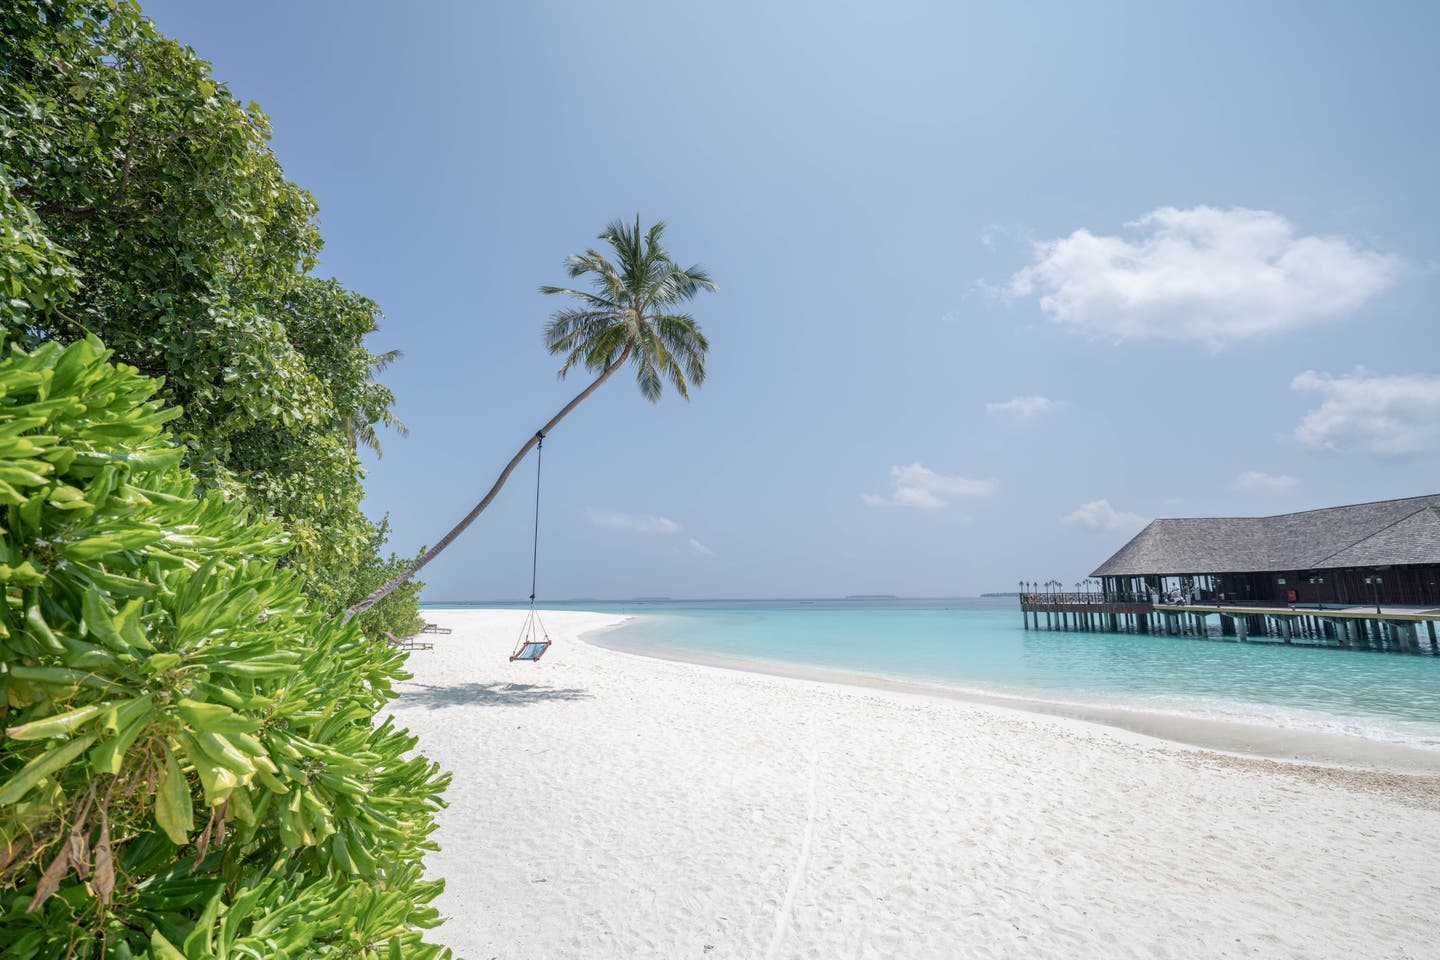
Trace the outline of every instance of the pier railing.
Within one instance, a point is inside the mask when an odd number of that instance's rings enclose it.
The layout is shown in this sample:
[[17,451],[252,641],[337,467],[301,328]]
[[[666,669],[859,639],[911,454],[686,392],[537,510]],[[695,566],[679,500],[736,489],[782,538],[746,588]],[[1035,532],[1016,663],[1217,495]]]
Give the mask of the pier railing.
[[1088,592],[1084,593],[1056,593],[1041,592],[1022,594],[1021,598],[1023,603],[1031,605],[1090,605],[1110,602],[1103,593]]

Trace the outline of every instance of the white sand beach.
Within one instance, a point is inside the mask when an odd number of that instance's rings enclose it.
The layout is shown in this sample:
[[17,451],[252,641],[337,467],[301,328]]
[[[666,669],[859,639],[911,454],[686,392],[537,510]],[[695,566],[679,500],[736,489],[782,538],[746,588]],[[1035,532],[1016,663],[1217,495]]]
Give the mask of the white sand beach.
[[583,643],[580,634],[618,621],[614,616],[565,612],[544,614],[555,645],[539,664],[506,662],[523,612],[431,610],[428,617],[455,631],[409,657],[414,680],[401,684],[394,714],[420,737],[421,748],[455,775],[429,867],[449,883],[439,906],[449,919],[433,936],[470,960],[565,958],[1211,958],[1440,958],[1434,903],[1440,848],[1440,794],[1434,780],[1234,759],[1075,720],[899,691],[869,689],[638,657]]

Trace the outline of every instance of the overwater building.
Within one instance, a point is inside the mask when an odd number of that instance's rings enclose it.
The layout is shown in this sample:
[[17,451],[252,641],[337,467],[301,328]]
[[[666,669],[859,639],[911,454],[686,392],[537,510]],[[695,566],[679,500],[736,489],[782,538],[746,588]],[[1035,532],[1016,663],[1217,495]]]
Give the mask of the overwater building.
[[1265,517],[1169,519],[1154,520],[1091,575],[1100,579],[1105,596],[1129,600],[1141,596],[1248,604],[1364,605],[1369,604],[1440,607],[1440,495],[1334,507]]
[[[1021,606],[1026,628],[1118,631],[1228,637],[1419,652],[1440,652],[1436,626],[1440,618],[1440,494],[1260,517],[1161,519],[1152,522],[1091,574],[1093,587],[1078,583],[1073,593],[1058,582],[1022,583]],[[1212,635],[1212,617],[1219,621]]]

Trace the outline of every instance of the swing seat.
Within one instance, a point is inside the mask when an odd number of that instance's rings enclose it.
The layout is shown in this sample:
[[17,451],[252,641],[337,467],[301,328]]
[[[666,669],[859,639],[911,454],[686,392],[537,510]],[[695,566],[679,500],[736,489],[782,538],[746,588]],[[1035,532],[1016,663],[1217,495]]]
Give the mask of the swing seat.
[[518,649],[508,658],[513,662],[518,660],[527,661],[538,661],[552,643],[547,639],[540,640],[522,641]]
[[534,606],[532,598],[532,606],[526,617],[513,652],[509,658],[511,662],[520,661],[538,661],[552,644]]

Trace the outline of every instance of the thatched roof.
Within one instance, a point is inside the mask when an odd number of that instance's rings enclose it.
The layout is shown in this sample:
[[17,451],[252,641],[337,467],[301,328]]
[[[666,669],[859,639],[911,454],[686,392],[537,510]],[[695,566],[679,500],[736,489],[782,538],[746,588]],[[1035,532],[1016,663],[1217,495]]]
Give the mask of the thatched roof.
[[1254,518],[1159,519],[1152,522],[1091,575],[1096,576],[1132,576],[1294,571],[1413,564],[1440,564],[1440,494]]

